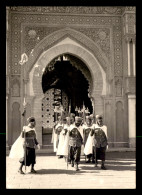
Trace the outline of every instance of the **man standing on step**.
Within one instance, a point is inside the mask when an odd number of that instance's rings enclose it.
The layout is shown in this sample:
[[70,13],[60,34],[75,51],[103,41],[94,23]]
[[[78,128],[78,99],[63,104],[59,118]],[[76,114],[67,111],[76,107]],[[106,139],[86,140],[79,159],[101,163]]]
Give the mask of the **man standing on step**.
[[79,127],[81,126],[82,118],[77,116],[75,118],[75,126],[73,126],[70,128],[69,137],[69,150],[70,158],[72,165],[73,168],[75,165],[75,170],[78,171],[79,169],[78,170],[78,165],[80,160],[81,150],[81,146],[83,143],[83,138],[80,132],[80,128]]
[[[104,167],[105,159],[106,149],[108,144],[107,137],[107,125],[106,127],[103,123],[103,117],[100,115],[96,115],[96,120],[95,129],[91,130],[91,134],[89,135],[94,136],[93,151],[93,158],[95,158],[95,156],[96,156],[96,164],[98,159],[102,160],[101,169],[106,169],[105,165]],[[95,155],[95,151],[96,153],[96,155]]]

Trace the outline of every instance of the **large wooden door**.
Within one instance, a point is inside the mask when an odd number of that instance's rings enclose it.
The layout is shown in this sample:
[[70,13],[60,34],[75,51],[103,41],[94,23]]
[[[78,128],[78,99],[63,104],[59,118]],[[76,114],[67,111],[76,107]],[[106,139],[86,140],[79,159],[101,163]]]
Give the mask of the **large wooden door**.
[[65,92],[60,89],[52,88],[47,91],[46,90],[45,96],[42,101],[42,131],[43,136],[42,137],[43,145],[47,145],[51,143],[51,136],[53,128],[54,127],[56,118],[55,120],[54,106],[55,102],[59,102],[63,105],[64,113],[64,117],[67,116],[68,110],[68,97]]

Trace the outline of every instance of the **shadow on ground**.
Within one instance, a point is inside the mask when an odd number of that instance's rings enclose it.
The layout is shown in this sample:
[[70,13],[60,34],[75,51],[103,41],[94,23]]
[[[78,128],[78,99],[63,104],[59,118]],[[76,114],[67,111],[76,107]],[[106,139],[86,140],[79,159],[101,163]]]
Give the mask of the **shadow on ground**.
[[[109,170],[122,171],[135,171],[136,169],[136,156],[135,152],[109,152],[107,153],[106,154],[106,160],[105,164],[107,169]],[[80,165],[82,166],[82,170],[90,170],[94,169],[95,163],[94,165],[91,161],[91,163],[86,163],[85,160],[85,156],[82,156],[81,158]],[[101,164],[101,160],[98,160],[99,163],[97,168],[100,169]]]
[[[109,160],[111,161],[107,161],[106,160],[105,165],[107,169],[108,170],[123,171],[134,171],[136,170],[136,166],[135,162],[130,162],[123,160],[123,162],[115,161],[111,160],[113,161]],[[82,162],[80,163],[82,170],[88,170],[101,169],[101,162],[100,160],[98,164],[96,168],[95,165],[96,164]]]
[[[86,173],[86,171],[82,171],[80,170],[78,171],[66,169],[67,170],[63,169],[40,169],[39,171],[38,169],[36,175],[40,175],[41,173],[41,175],[48,174],[65,174],[74,175],[82,173]],[[29,174],[31,174],[30,172]]]

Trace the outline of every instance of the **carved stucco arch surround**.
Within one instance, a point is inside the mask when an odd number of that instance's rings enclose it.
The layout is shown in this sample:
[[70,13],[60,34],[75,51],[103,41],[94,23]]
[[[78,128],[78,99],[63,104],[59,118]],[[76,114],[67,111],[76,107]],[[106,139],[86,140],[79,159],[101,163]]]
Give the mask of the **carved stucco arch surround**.
[[[82,72],[91,85],[90,88],[91,94],[90,92],[90,97],[94,97],[95,93],[95,85],[96,77],[94,77],[94,75],[99,76],[97,75],[101,76],[97,79],[100,81],[102,81],[102,85],[100,95],[106,95],[106,75],[102,68],[98,67],[97,63],[91,55],[86,51],[77,45],[70,44],[64,43],[64,41],[61,43],[51,48],[47,51],[42,54],[36,63],[36,65],[39,65],[39,68],[36,69],[34,66],[32,70],[30,73],[30,95],[39,95],[43,93],[42,91],[42,87],[41,87],[39,92],[39,87],[37,87],[37,83],[38,84],[41,86],[42,79],[42,69],[46,68],[47,64],[49,64],[53,59],[59,55],[66,53],[67,54],[71,54],[81,59],[87,66],[90,72],[91,78],[87,77],[85,72]],[[38,77],[34,75],[39,74],[39,77]],[[65,43],[67,40],[66,38]],[[37,90],[38,88],[38,92]]]
[[[41,68],[45,68],[53,59],[59,55],[66,53],[70,53],[79,58],[86,64],[92,76],[92,79],[94,80],[95,71],[101,71],[102,81],[103,79],[103,84],[102,95],[106,95],[106,74],[108,79],[109,77],[110,79],[110,66],[108,61],[105,55],[101,49],[89,38],[85,35],[77,31],[68,28],[60,30],[59,30],[44,38],[34,49],[33,53],[30,54],[29,59],[26,65],[26,76],[28,79],[30,75],[30,87],[33,96],[33,92],[36,93],[31,89],[33,88],[32,83],[31,77],[33,78],[34,69],[34,65],[37,64],[41,66]],[[93,95],[95,87],[94,86],[94,81],[93,80],[92,90],[91,96]],[[68,37],[68,42],[67,40]]]

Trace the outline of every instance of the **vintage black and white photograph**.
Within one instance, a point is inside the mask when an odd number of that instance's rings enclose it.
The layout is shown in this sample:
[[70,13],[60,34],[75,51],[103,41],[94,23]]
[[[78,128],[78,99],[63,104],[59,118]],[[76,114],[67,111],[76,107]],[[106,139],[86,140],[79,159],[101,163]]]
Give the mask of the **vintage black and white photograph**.
[[6,18],[6,189],[136,189],[136,184],[136,86],[136,6],[5,6]]

